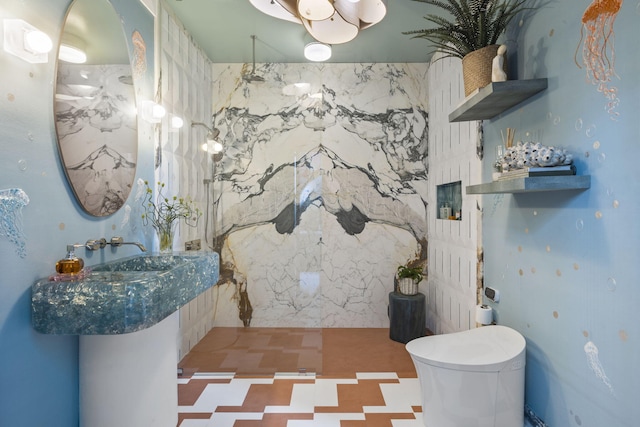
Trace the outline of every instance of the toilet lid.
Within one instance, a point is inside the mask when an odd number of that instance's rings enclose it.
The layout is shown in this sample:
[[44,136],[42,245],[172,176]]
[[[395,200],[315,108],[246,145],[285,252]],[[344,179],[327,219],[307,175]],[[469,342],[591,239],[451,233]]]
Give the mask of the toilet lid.
[[427,336],[410,341],[406,346],[407,351],[416,359],[424,363],[450,369],[470,371],[491,372],[524,368],[526,342],[523,336],[513,329],[499,325],[493,325],[455,333]]

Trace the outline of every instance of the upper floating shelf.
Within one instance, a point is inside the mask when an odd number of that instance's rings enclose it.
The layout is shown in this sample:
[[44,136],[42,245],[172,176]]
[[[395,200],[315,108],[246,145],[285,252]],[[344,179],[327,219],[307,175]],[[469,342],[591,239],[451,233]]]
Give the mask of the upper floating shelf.
[[480,120],[490,119],[518,104],[547,88],[547,78],[524,80],[510,80],[503,82],[493,82],[486,86],[475,91],[464,99],[458,108],[449,114],[449,122]]
[[547,176],[533,177],[517,178],[475,185],[466,186],[466,194],[484,194],[507,193],[519,193],[566,190],[584,190],[590,188],[590,175],[566,175],[564,176]]

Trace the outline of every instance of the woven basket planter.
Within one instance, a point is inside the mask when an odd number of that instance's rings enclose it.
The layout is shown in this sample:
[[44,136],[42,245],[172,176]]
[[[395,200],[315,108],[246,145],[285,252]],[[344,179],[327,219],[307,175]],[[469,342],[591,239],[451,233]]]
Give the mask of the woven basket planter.
[[418,286],[419,282],[416,282],[414,279],[406,277],[407,278],[398,278],[398,290],[401,294],[408,295],[416,295],[418,292]]
[[[464,85],[465,89],[465,96],[467,96],[477,89],[484,87],[492,82],[492,63],[493,59],[497,54],[498,49],[500,45],[490,45],[467,54],[462,60]],[[507,72],[507,64],[505,59],[503,67],[504,71]]]

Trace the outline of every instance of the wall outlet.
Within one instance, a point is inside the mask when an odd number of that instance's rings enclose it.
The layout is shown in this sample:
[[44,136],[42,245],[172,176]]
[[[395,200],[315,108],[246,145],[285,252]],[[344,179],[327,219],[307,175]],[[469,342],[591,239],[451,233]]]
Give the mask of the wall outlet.
[[185,251],[197,251],[201,249],[201,239],[195,239],[197,240],[193,240],[185,242]]

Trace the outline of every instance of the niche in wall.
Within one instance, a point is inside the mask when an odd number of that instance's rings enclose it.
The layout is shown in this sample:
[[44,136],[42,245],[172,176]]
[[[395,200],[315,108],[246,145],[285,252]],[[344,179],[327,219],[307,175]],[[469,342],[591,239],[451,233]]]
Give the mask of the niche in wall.
[[461,220],[462,214],[461,210],[462,206],[462,196],[461,187],[462,189],[461,181],[458,181],[437,186],[437,210],[436,214],[438,219],[449,220]]

